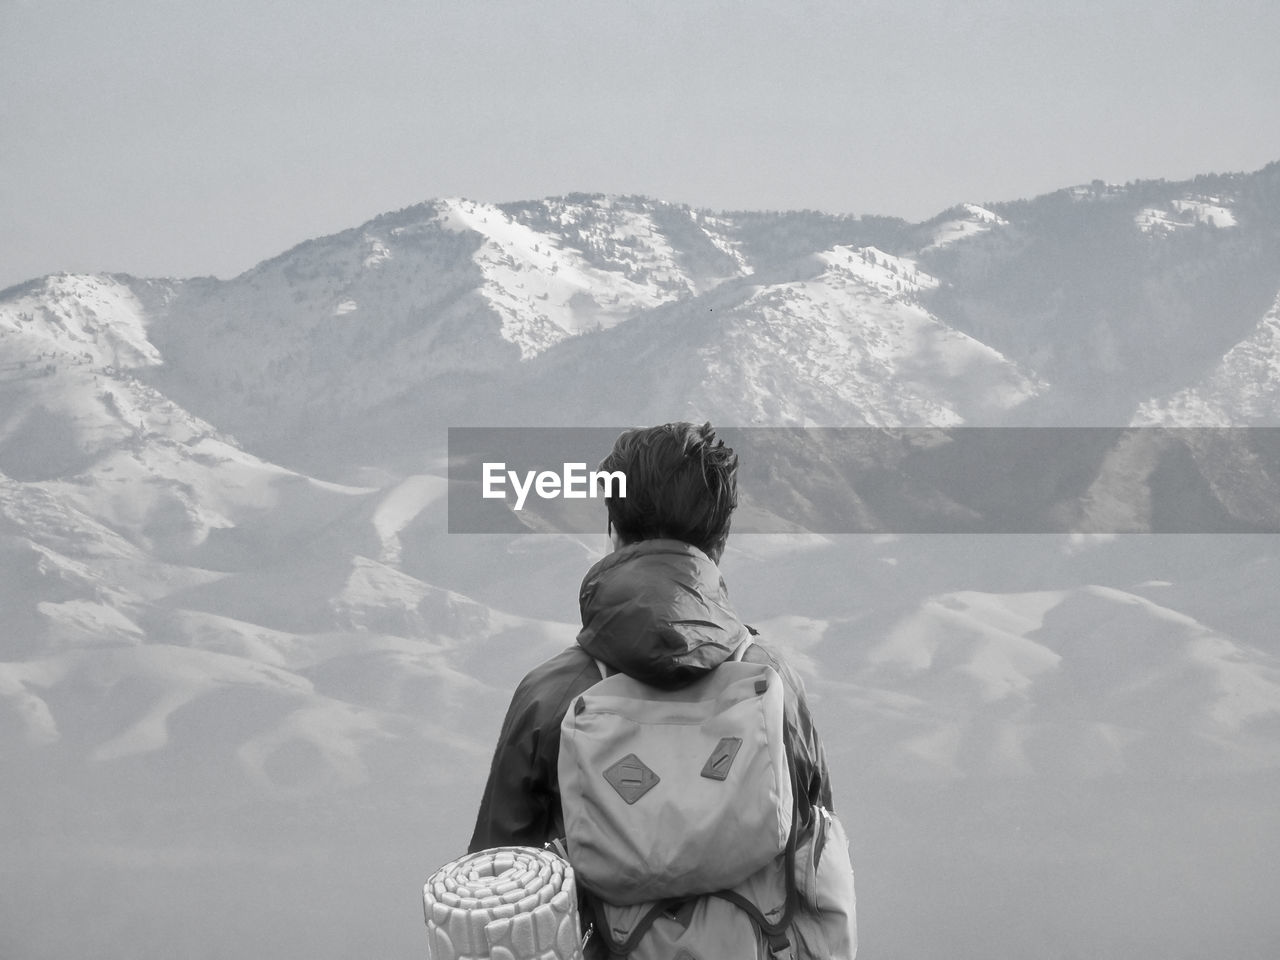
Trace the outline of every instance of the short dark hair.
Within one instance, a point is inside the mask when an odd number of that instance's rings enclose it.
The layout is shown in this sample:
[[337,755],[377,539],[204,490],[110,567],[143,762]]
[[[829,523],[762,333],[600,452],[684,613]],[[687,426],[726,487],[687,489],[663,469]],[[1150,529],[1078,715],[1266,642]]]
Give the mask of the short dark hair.
[[626,497],[606,497],[609,521],[624,543],[660,538],[678,539],[699,548],[718,563],[729,533],[731,515],[737,504],[737,454],[718,439],[709,422],[699,426],[684,421],[625,431],[618,437],[610,454],[599,464],[602,470],[623,472],[626,476]]

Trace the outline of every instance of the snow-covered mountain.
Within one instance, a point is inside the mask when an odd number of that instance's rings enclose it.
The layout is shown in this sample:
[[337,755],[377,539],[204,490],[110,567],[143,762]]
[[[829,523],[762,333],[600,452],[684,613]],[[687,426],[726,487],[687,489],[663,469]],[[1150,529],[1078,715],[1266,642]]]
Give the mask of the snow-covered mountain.
[[[1121,186],[1093,183],[1029,201],[960,205],[925,223],[813,213],[709,212],[642,198],[582,195],[503,205],[435,200],[299,246],[233,280],[60,275],[0,292],[0,769],[5,774],[0,956],[392,956],[418,949],[414,885],[464,845],[500,715],[519,676],[574,637],[577,580],[603,548],[603,534],[464,535],[448,534],[444,429],[462,425],[603,425],[709,418],[723,427],[1277,425],[1280,164],[1255,173]],[[819,519],[849,494],[869,519],[919,516],[1058,515],[1075,534],[1028,536],[735,536],[723,567],[739,606],[805,673],[828,745],[840,808],[853,828],[867,947],[877,956],[919,956],[960,941],[962,956],[1045,955],[1043,930],[1065,923],[1081,955],[1170,956],[1210,941],[1235,956],[1264,956],[1279,934],[1270,905],[1280,841],[1271,807],[1280,761],[1280,649],[1275,640],[1280,553],[1272,535],[1115,536],[1173,511],[1205,517],[1213,530],[1270,529],[1280,470],[1267,448],[1224,434],[1091,434],[1045,430],[1032,458],[1050,464],[1043,489],[1027,491],[972,452],[914,452],[903,473],[873,482],[836,449],[793,498]],[[1210,919],[1168,915],[1164,904],[1209,886],[1233,904]],[[956,880],[964,907],[922,926],[909,904],[944,895],[938,877]],[[1008,890],[959,882],[976,856],[1012,878]],[[69,902],[83,922],[52,932],[41,922],[46,901]],[[1108,916],[1107,893],[1128,896],[1133,916]],[[978,922],[989,935],[966,945],[953,926]]]

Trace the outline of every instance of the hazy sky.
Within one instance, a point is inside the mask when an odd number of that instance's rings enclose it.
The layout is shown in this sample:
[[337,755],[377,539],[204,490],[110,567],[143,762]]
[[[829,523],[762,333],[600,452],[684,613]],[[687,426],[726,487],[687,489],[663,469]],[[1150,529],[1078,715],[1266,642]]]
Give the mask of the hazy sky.
[[1258,168],[1280,157],[1280,4],[1272,0],[965,0],[327,0],[0,0],[0,286],[54,271],[123,271],[143,276],[232,275],[303,240],[356,225],[380,213],[443,195],[502,202],[579,191],[642,194],[714,209],[807,208],[923,219],[956,202],[1018,198],[1097,178],[1120,181]]

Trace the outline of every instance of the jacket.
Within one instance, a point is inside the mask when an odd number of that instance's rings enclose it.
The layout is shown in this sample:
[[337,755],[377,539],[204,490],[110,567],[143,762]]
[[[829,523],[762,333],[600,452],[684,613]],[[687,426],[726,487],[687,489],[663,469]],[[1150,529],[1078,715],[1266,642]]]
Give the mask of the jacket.
[[[724,662],[747,636],[756,634],[733,613],[718,567],[700,549],[679,541],[658,539],[631,544],[606,556],[586,573],[579,593],[582,627],[575,644],[533,669],[517,687],[504,720],[469,848],[471,852],[507,845],[540,847],[564,833],[557,777],[560,725],[572,700],[602,678],[595,660],[653,686],[669,689],[684,686]],[[824,752],[816,734],[800,678],[767,644],[756,641],[746,650],[746,661],[768,663],[783,677],[786,727],[801,793],[809,801],[798,804],[801,834],[811,829],[815,805],[832,809],[830,779]]]

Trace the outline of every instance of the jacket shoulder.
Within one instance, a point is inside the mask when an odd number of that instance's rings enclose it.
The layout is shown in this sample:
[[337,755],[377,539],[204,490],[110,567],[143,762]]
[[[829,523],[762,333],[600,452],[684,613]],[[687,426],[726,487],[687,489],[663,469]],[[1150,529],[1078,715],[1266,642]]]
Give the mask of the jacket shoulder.
[[594,660],[575,643],[529,671],[518,685],[513,698],[513,704],[518,704],[526,709],[533,708],[544,720],[557,722],[565,713],[571,700],[601,678]]
[[748,662],[766,664],[770,666],[781,675],[783,679],[796,695],[803,698],[805,693],[804,684],[799,674],[771,642],[766,639],[752,627],[751,644],[743,655],[743,659]]

